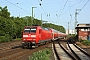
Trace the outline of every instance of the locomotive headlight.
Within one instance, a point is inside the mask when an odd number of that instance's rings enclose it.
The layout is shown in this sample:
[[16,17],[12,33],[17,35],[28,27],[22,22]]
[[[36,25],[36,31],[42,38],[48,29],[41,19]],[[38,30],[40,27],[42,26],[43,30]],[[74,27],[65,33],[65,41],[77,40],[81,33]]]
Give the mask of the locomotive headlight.
[[28,37],[28,35],[23,35],[23,37]]
[[21,42],[24,43],[26,42]]
[[27,39],[22,39],[25,40]]
[[32,39],[35,40],[37,39]]
[[37,35],[32,35],[30,36],[35,38],[36,36]]

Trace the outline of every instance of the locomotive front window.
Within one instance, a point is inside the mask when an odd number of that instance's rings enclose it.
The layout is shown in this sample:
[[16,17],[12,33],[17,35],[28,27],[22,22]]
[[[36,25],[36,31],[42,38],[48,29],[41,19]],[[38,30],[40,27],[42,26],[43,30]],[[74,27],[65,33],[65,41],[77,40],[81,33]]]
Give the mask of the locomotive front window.
[[36,29],[34,28],[32,28],[30,32],[36,32]]
[[30,29],[25,29],[24,32],[30,32]]
[[36,28],[28,28],[24,29],[24,32],[30,32],[28,33],[33,32],[35,33],[36,32]]

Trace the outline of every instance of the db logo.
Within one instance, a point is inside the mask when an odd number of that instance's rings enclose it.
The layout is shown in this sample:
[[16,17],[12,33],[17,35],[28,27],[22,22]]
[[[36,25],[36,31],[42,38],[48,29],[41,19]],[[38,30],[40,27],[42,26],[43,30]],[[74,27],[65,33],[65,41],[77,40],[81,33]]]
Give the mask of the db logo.
[[31,34],[29,34],[28,37],[31,37]]

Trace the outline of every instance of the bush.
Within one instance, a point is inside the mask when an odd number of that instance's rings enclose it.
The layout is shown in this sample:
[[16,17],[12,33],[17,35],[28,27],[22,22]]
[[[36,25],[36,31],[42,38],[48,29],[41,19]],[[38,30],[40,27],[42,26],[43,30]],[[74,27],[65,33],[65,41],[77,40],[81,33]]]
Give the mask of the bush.
[[6,40],[5,36],[0,36],[0,43],[3,42],[7,41]]
[[84,40],[82,41],[81,41],[84,45],[89,46],[90,46],[90,41],[88,40]]
[[41,50],[37,52],[33,53],[33,54],[30,58],[29,56],[29,60],[50,60],[49,55],[50,57],[51,51],[48,49],[43,49],[45,50]]
[[0,43],[3,42],[8,42],[12,40],[12,39],[9,34],[5,34],[5,36],[0,36]]

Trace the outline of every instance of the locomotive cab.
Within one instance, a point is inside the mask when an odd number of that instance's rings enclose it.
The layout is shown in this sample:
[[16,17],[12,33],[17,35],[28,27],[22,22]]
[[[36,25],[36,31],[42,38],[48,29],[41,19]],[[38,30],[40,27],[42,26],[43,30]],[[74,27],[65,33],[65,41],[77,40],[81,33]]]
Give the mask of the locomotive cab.
[[25,46],[29,46],[27,47],[35,45],[36,41],[36,32],[37,28],[35,27],[25,27],[22,34],[22,46],[24,47]]

